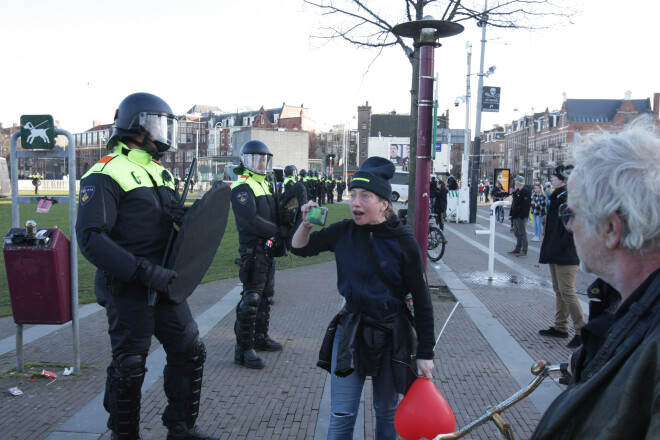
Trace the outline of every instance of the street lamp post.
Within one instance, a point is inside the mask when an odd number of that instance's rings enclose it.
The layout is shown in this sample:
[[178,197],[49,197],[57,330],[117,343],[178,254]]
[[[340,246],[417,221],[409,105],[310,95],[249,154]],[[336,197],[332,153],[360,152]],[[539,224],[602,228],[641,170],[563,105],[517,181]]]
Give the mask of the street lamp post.
[[403,23],[395,26],[392,31],[396,35],[415,39],[420,51],[419,62],[419,90],[417,132],[417,148],[414,211],[413,233],[422,253],[422,258],[425,265],[427,259],[428,221],[430,202],[429,190],[430,186],[431,160],[431,144],[433,136],[433,128],[437,121],[433,121],[434,49],[438,46],[437,39],[460,34],[464,29],[462,25],[455,23],[435,20],[431,17],[425,17],[421,20]]
[[[485,0],[484,11],[478,25],[482,28],[480,67],[478,85],[477,108],[476,116],[475,135],[472,165],[470,172],[471,177],[470,184],[469,223],[476,223],[476,219],[478,190],[478,181],[480,157],[481,139],[481,123],[482,105],[483,83],[483,77],[488,75],[484,73],[484,63],[486,36],[487,14],[487,0]],[[489,72],[495,71],[492,67]]]

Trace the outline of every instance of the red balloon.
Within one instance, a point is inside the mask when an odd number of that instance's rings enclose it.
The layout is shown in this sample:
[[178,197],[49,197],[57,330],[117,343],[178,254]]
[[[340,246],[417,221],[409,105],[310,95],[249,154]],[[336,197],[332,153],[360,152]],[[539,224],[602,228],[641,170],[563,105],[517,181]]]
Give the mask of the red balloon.
[[413,383],[397,408],[394,420],[395,428],[398,434],[406,440],[433,439],[436,435],[454,432],[456,425],[455,417],[451,408],[433,382],[427,379],[420,377]]

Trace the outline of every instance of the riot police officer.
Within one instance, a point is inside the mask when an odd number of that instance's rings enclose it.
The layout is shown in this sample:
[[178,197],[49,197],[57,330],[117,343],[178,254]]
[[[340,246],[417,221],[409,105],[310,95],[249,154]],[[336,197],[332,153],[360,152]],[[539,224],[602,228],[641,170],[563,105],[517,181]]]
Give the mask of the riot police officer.
[[340,176],[337,181],[336,185],[337,189],[337,202],[341,202],[342,200],[343,191],[344,191],[346,187],[346,183],[343,180],[341,176]]
[[[300,207],[307,203],[308,200],[305,185],[296,179],[297,169],[294,165],[289,165],[284,168],[285,178],[283,184],[284,191],[280,198],[280,204],[283,224],[288,226],[290,232],[295,232],[297,226],[302,220],[300,213]],[[289,244],[288,239],[286,244]]]
[[[98,303],[106,308],[113,359],[107,371],[104,407],[109,413],[108,425],[113,440],[139,439],[141,387],[146,373],[146,359],[154,334],[167,352],[167,361],[164,371],[164,387],[168,402],[161,419],[168,430],[167,440],[183,439],[190,440],[214,439],[194,424],[198,415],[204,362],[206,358],[206,350],[187,302],[175,304],[162,296],[177,273],[160,265],[174,222],[181,223],[183,214],[171,173],[156,161],[165,150],[176,149],[176,120],[169,105],[159,97],[146,93],[136,93],[124,98],[117,110],[108,148],[115,150],[100,160],[82,177],[76,231],[81,252],[96,267],[95,290]],[[147,303],[150,291],[159,291],[160,299],[153,307]]]
[[235,329],[237,343],[235,347],[235,362],[249,368],[260,369],[265,367],[265,361],[257,354],[255,350],[277,351],[282,349],[282,345],[268,336],[271,306],[274,293],[275,257],[285,255],[284,239],[288,231],[286,227],[277,224],[277,203],[272,186],[265,177],[272,169],[272,155],[266,144],[257,140],[250,140],[243,145],[240,152],[241,164],[234,172],[242,174],[232,186],[231,201],[239,237],[240,272],[239,277],[243,285],[242,297],[237,306]]

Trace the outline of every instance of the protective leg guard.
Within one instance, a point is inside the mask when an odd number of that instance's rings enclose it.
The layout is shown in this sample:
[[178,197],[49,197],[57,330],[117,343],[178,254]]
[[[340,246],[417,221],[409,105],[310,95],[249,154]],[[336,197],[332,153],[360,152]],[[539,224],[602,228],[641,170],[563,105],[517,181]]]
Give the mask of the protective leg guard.
[[115,358],[107,369],[106,389],[104,399],[104,407],[109,412],[108,428],[112,430],[112,438],[118,440],[135,440],[140,438],[139,431],[141,395],[141,388],[146,371],[146,353],[139,354],[125,354]]
[[259,305],[256,318],[255,329],[254,346],[255,350],[266,351],[278,351],[282,349],[283,345],[269,337],[268,334],[272,298],[263,298]]
[[192,440],[213,439],[200,428],[195,425],[199,410],[203,373],[203,368],[206,358],[206,348],[201,339],[197,338],[191,345],[180,361],[168,362],[164,370],[164,388],[168,401],[168,405],[163,412],[162,419],[163,423],[168,429],[167,439],[178,440]]
[[191,345],[180,360],[169,360],[164,369],[164,390],[169,403],[163,413],[162,418],[163,424],[170,429],[173,424],[182,422],[188,427],[193,427],[198,415],[203,373],[203,366],[206,359],[206,349],[201,339],[197,338]]
[[265,367],[265,362],[255,353],[254,346],[255,322],[261,297],[260,292],[253,290],[243,291],[242,298],[237,307],[237,321],[235,326],[235,330],[237,338],[237,344],[235,348],[235,363],[245,366],[249,368],[260,369]]

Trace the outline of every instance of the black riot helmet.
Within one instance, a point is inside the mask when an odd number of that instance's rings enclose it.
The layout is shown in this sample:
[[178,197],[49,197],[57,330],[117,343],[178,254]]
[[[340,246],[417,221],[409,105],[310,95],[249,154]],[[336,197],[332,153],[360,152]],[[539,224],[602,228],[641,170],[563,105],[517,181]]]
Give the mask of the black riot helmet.
[[113,131],[107,145],[109,149],[115,148],[118,140],[124,137],[135,137],[144,135],[156,145],[158,153],[152,151],[144,141],[140,143],[133,141],[141,147],[158,156],[169,149],[177,150],[177,121],[170,106],[162,99],[152,94],[146,93],[134,93],[123,99],[115,113]]
[[266,144],[257,140],[250,140],[241,146],[240,155],[241,164],[244,168],[257,174],[264,175],[272,171],[272,162],[273,156]]
[[307,175],[307,171],[305,169],[301,169],[299,173],[299,176],[302,177],[306,177]]
[[295,178],[297,174],[297,167],[296,169],[295,165],[286,165],[284,169],[284,175],[288,177],[290,176]]

